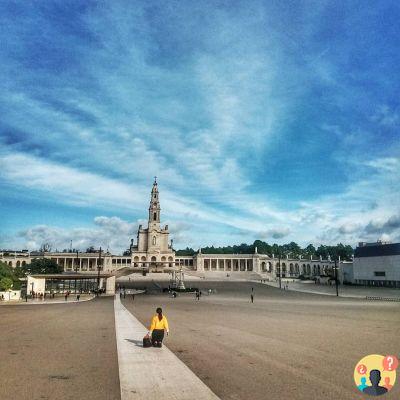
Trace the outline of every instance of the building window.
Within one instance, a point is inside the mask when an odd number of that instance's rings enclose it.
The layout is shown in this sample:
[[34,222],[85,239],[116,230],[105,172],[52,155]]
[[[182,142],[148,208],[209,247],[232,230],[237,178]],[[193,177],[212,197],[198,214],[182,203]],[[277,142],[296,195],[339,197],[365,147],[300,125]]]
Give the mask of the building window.
[[157,217],[157,213],[154,213],[153,216],[153,220],[156,221]]
[[386,275],[385,271],[374,271],[374,275],[378,277],[378,276],[381,277],[385,277]]
[[153,236],[153,245],[156,245],[156,238],[157,237]]

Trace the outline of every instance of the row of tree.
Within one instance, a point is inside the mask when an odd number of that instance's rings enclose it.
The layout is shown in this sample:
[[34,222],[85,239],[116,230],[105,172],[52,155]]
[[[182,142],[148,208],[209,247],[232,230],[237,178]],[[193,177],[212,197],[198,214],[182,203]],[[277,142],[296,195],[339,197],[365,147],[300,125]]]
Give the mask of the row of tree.
[[[213,247],[215,246],[201,248],[202,253],[209,254],[254,254],[256,246],[258,253],[276,257],[280,255],[283,257],[289,256],[295,258],[320,258],[327,259],[329,255],[332,259],[339,259],[351,261],[354,251],[350,245],[344,245],[340,243],[334,246],[321,245],[317,248],[310,244],[302,249],[296,242],[291,242],[287,244],[280,245],[276,244],[271,245],[261,240],[257,240],[252,244],[247,244],[243,243],[238,245],[219,247]],[[188,247],[185,249],[176,251],[176,255],[181,256],[192,256],[198,252],[193,249]]]
[[24,278],[28,274],[57,274],[63,272],[63,267],[60,266],[53,260],[42,258],[38,259],[33,259],[31,263],[18,267],[14,268],[10,266],[3,262],[0,262],[0,290],[19,289],[21,285],[20,278]]

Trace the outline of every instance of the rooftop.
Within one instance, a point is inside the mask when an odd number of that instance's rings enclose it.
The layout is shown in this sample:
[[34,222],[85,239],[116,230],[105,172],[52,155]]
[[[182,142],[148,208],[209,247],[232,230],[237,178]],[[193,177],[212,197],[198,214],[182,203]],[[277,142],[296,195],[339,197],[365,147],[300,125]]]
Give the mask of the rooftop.
[[396,255],[400,255],[400,243],[390,243],[379,242],[373,243],[364,244],[356,248],[354,256],[355,258],[366,257],[390,256]]

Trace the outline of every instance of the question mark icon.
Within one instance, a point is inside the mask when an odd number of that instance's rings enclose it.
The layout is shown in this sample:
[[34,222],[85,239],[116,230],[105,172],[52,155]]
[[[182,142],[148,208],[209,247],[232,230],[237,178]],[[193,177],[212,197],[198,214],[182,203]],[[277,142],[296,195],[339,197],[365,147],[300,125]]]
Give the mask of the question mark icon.
[[357,367],[357,372],[362,375],[364,375],[367,371],[367,369],[365,365],[363,364],[359,364]]
[[383,363],[384,370],[390,371],[394,371],[397,368],[398,364],[398,360],[395,356],[391,355],[389,355],[384,358]]

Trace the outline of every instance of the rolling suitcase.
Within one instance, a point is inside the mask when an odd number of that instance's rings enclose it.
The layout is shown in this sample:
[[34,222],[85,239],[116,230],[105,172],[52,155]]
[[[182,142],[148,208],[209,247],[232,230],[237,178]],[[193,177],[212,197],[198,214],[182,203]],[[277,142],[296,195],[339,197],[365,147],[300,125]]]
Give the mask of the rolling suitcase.
[[146,335],[143,339],[143,347],[145,348],[152,347],[152,342],[149,336],[150,335]]

